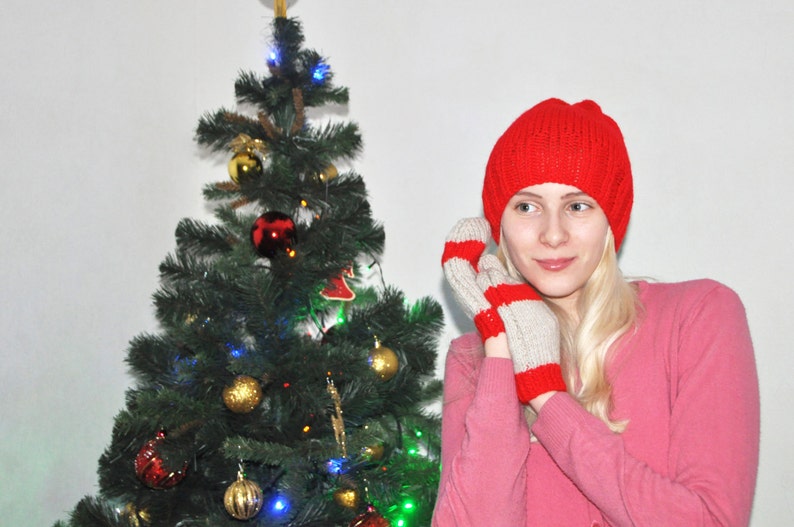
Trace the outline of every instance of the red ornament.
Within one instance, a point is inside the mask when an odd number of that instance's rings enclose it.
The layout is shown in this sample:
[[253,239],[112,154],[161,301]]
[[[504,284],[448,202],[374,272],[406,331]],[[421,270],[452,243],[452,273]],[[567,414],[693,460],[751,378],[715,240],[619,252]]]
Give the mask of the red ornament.
[[328,285],[319,293],[326,299],[331,300],[352,301],[356,296],[354,292],[350,289],[345,280],[345,276],[353,278],[354,276],[352,267],[346,267],[341,270],[338,276],[330,279]]
[[272,258],[278,253],[283,252],[292,257],[296,254],[292,246],[297,242],[295,222],[286,214],[276,211],[271,211],[263,214],[257,218],[251,228],[251,241],[258,254],[263,257]]
[[159,447],[165,438],[165,432],[159,431],[155,439],[147,441],[137,454],[134,464],[135,468],[135,473],[139,480],[147,486],[154,489],[167,489],[173,487],[184,479],[189,464],[186,461],[181,468],[175,469],[165,466],[164,461],[159,451]]
[[377,512],[373,505],[368,505],[367,511],[355,517],[348,527],[390,527],[389,521]]

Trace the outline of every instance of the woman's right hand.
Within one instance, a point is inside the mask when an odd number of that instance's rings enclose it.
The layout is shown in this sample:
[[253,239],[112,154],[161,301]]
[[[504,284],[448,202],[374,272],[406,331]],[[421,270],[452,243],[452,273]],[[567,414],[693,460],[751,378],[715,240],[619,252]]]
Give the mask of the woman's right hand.
[[[523,405],[541,394],[552,391],[566,391],[560,367],[559,325],[556,317],[532,287],[524,281],[512,278],[494,255],[483,255],[491,231],[485,218],[468,218],[459,221],[448,235],[442,260],[445,275],[460,305],[473,319],[483,341],[505,334],[513,362],[519,398]],[[500,350],[499,342],[488,342],[488,350]]]

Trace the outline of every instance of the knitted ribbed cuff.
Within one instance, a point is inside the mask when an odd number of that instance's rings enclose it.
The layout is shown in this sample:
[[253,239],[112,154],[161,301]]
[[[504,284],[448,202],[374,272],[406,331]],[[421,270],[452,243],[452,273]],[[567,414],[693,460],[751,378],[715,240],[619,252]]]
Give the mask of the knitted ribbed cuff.
[[562,376],[560,365],[555,363],[550,363],[528,370],[521,372],[515,374],[516,387],[519,400],[522,404],[529,404],[529,401],[542,394],[551,391],[566,391],[566,386]]
[[473,321],[484,343],[489,338],[493,337],[505,332],[505,328],[502,320],[496,309],[490,308],[476,314],[473,318]]

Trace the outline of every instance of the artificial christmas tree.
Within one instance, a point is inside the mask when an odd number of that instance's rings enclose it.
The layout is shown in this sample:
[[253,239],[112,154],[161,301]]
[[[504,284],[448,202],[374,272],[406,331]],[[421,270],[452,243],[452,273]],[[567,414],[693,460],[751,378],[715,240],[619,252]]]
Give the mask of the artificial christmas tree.
[[306,108],[347,103],[348,90],[332,86],[332,70],[320,54],[303,47],[302,27],[277,4],[266,74],[241,73],[235,85],[236,100],[253,113],[223,109],[200,118],[196,138],[201,145],[229,156],[228,179],[205,187],[205,197],[215,205],[216,222],[183,219],[176,229],[177,249],[160,264],[161,285],[154,297],[160,332],[134,338],[126,358],[137,381],[115,423],[111,441],[99,463],[100,495],[83,499],[61,526],[270,526],[429,525],[438,480],[439,418],[424,408],[440,395],[440,381],[434,378],[438,334],[442,324],[441,307],[429,297],[409,305],[398,289],[384,285],[378,261],[384,242],[383,228],[372,219],[363,178],[337,167],[355,157],[362,144],[356,124],[348,122],[309,123]]

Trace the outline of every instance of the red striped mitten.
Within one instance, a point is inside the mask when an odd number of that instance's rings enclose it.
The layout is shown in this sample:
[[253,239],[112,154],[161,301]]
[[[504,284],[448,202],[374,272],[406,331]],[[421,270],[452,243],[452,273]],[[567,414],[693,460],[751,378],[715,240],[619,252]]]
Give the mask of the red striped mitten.
[[525,282],[511,277],[495,255],[485,255],[479,261],[478,285],[491,306],[496,309],[503,323],[513,362],[518,396],[521,404],[528,404],[530,400],[546,392],[553,391],[567,391],[560,365],[560,348],[559,325],[557,318],[533,288]]
[[504,332],[505,328],[497,311],[491,306],[477,282],[477,263],[485,249],[490,233],[490,226],[484,218],[466,218],[458,222],[448,234],[442,259],[442,264],[446,278],[460,306],[472,319],[483,341]]

